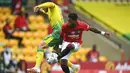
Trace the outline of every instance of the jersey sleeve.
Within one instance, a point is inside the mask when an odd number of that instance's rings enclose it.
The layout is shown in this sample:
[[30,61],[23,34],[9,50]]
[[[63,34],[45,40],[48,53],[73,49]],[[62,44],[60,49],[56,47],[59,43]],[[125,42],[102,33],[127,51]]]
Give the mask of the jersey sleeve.
[[47,8],[54,7],[56,5],[52,2],[48,2],[38,5],[39,8]]
[[90,27],[87,23],[83,22],[82,23],[83,27],[85,31],[91,30],[90,29]]

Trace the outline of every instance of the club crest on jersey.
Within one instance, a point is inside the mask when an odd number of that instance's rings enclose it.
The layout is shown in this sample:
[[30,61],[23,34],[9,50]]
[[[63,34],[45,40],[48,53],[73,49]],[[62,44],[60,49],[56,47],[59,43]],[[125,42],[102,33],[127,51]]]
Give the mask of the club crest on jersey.
[[73,34],[75,34],[75,31],[70,32]]
[[76,31],[79,33],[80,33],[80,30]]

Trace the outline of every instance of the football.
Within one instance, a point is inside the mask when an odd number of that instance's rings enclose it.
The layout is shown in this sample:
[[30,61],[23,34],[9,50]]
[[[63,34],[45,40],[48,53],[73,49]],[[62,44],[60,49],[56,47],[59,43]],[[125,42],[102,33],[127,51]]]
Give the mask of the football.
[[47,53],[46,59],[49,64],[54,64],[58,62],[58,58],[57,60],[58,55],[55,53],[49,53],[48,55]]

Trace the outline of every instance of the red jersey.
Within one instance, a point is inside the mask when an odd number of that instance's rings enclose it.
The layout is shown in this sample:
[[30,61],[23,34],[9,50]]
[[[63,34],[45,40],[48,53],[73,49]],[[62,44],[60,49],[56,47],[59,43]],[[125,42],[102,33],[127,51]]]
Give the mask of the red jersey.
[[22,29],[24,26],[28,28],[28,27],[25,16],[23,14],[22,16],[18,16],[15,21],[15,28],[17,28]]
[[63,37],[64,41],[71,42],[77,42],[81,44],[82,42],[82,32],[84,31],[88,31],[90,28],[90,26],[86,23],[79,20],[77,20],[78,23],[75,28],[70,28],[67,23],[66,23],[62,25],[61,36]]

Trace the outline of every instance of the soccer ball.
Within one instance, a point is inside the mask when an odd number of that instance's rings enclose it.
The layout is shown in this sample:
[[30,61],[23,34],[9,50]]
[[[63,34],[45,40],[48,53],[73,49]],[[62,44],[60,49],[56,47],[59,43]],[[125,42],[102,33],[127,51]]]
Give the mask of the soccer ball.
[[58,62],[58,58],[57,60],[58,55],[55,53],[49,53],[48,55],[47,53],[46,59],[49,64],[54,64]]

